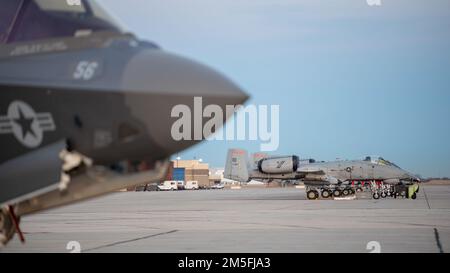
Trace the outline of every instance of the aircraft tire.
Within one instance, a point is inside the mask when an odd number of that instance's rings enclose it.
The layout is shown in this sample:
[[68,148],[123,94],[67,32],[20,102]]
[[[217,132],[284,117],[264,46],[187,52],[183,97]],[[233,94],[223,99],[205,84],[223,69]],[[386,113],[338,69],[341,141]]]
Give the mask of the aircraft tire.
[[416,193],[413,193],[411,197],[411,199],[415,200],[417,197]]
[[373,199],[378,200],[380,198],[380,194],[376,192],[373,194]]
[[349,190],[348,189],[344,189],[342,192],[342,193],[344,196],[348,196],[349,194]]
[[341,191],[339,189],[335,189],[333,192],[333,196],[336,197],[342,196],[341,195]]
[[387,194],[384,192],[381,193],[381,198],[384,198],[382,199],[386,198]]
[[330,198],[331,196],[331,192],[328,190],[323,190],[321,194],[322,198]]
[[311,190],[306,193],[307,194],[307,198],[310,200],[315,200],[319,197],[319,193],[315,190]]

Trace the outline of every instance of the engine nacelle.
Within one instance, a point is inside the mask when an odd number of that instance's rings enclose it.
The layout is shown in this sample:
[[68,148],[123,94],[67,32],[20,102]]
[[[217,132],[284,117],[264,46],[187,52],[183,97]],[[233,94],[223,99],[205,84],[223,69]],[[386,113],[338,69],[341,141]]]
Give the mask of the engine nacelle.
[[296,156],[290,156],[286,157],[277,157],[267,158],[263,159],[258,162],[258,169],[261,173],[270,174],[283,174],[295,172],[297,170],[299,163],[299,158]]

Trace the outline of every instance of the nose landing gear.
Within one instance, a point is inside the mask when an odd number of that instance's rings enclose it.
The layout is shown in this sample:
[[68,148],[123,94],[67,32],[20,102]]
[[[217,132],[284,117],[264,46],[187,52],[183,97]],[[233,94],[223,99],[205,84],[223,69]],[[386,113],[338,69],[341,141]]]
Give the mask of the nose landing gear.
[[418,189],[419,185],[411,185],[399,184],[393,185],[385,184],[381,181],[372,181],[370,187],[372,194],[373,199],[377,200],[381,197],[382,198],[392,197],[396,199],[400,197],[405,198],[409,198],[413,199],[413,200],[417,198]]

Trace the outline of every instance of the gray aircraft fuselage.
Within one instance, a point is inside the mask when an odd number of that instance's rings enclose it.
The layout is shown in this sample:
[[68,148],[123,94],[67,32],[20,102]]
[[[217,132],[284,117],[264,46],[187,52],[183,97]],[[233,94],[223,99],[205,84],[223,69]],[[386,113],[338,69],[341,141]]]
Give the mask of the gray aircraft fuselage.
[[254,157],[253,166],[249,166],[246,150],[231,149],[228,153],[225,171],[225,175],[227,178],[245,182],[252,179],[259,180],[300,180],[311,183],[316,182],[320,182],[332,184],[338,184],[353,181],[382,181],[391,184],[415,182],[421,180],[410,173],[402,169],[393,163],[380,157],[368,157],[364,160],[354,160],[323,162],[307,161],[301,160],[296,156],[262,156]]
[[[379,164],[373,162],[360,160],[350,160],[348,161],[339,161],[325,162],[311,163],[299,166],[296,172],[284,174],[266,174],[256,170],[251,171],[251,178],[256,179],[268,179],[295,180],[299,179],[305,181],[317,181],[332,182],[334,181],[329,181],[330,177],[336,178],[337,182],[360,181],[371,181],[373,180],[384,181],[388,183],[396,183],[402,181],[418,180],[415,177],[406,171],[397,167]],[[320,170],[323,172],[316,172],[316,170]]]

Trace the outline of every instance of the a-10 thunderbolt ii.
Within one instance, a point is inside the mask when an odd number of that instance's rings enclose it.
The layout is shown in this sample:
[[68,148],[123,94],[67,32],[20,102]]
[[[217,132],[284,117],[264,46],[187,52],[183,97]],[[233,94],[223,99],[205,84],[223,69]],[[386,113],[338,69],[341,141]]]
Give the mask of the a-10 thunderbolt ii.
[[241,149],[232,149],[228,151],[224,176],[228,179],[244,182],[252,180],[267,181],[303,181],[305,185],[307,198],[313,200],[319,198],[319,194],[323,198],[346,196],[369,187],[374,199],[384,198],[391,196],[396,198],[400,196],[416,199],[416,195],[420,179],[399,167],[393,163],[380,157],[367,157],[363,160],[347,160],[328,162],[316,162],[312,160],[300,160],[298,156],[271,156],[261,153],[254,154],[250,163],[246,151]]
[[[174,105],[184,105],[194,110],[194,96],[201,97],[204,104],[217,105],[225,112],[226,105],[242,104],[248,96],[228,79],[211,69],[194,61],[166,52],[153,43],[140,40],[132,34],[126,33],[92,0],[0,0],[0,221],[0,245],[6,243],[16,232],[21,235],[19,221],[21,216],[44,209],[51,208],[133,185],[161,181],[169,168],[169,156],[191,146],[201,140],[177,141],[172,138],[171,127],[174,121],[170,114]],[[118,162],[143,161],[153,167],[147,171],[132,173],[119,172]]]

